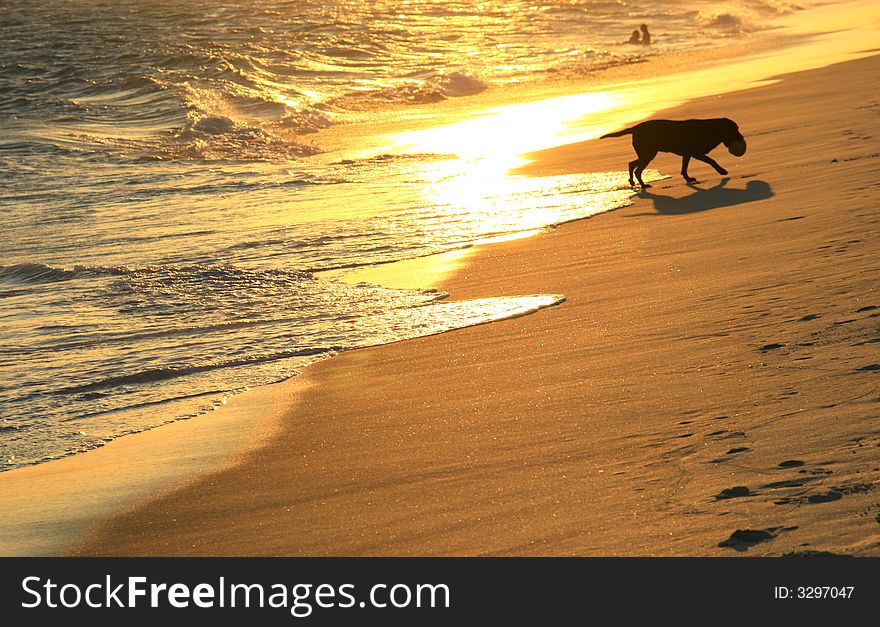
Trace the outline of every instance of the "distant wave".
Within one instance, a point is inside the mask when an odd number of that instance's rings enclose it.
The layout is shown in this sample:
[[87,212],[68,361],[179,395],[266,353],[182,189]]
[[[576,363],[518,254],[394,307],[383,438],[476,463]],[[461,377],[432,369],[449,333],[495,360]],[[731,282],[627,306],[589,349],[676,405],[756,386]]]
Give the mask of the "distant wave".
[[463,70],[448,71],[444,70],[418,72],[402,78],[392,86],[356,92],[335,101],[343,108],[354,110],[371,109],[384,102],[407,104],[429,104],[443,101],[447,99],[475,95],[483,92],[490,88],[490,83],[476,73]]
[[99,275],[120,275],[124,273],[125,269],[115,268],[92,267],[78,266],[71,268],[58,268],[38,263],[21,263],[8,266],[0,266],[0,280],[12,283],[27,284],[49,283]]
[[787,0],[752,0],[749,4],[754,6],[758,9],[768,13],[783,14],[802,10],[805,8],[800,4]]
[[474,95],[482,92],[489,88],[489,84],[477,75],[468,73],[463,71],[454,71],[449,73],[441,72],[427,81],[426,85],[429,90],[433,90],[445,97],[460,97]]
[[38,263],[30,263],[26,262],[7,266],[0,265],[0,280],[18,284],[36,284],[102,276],[119,277],[126,277],[143,282],[173,283],[199,283],[203,281],[221,282],[225,285],[233,286],[238,283],[279,283],[288,284],[313,278],[311,274],[305,271],[273,269],[257,270],[214,265],[118,267],[92,266],[74,266],[70,268],[60,268]]
[[771,0],[757,0],[742,7],[727,7],[710,11],[702,11],[698,13],[695,20],[698,25],[708,30],[727,35],[740,35],[762,31],[773,27],[764,19],[768,16],[777,16],[801,9],[801,7],[792,3],[784,2],[775,2]]
[[648,58],[657,54],[654,50],[648,49],[635,52],[613,52],[602,50],[588,50],[571,58],[560,64],[547,69],[548,74],[563,76],[583,76],[611,68],[630,65],[645,62]]
[[249,366],[298,357],[310,357],[318,355],[334,353],[334,348],[312,348],[280,352],[261,356],[222,361],[215,363],[177,367],[155,368],[131,374],[109,377],[91,383],[58,389],[53,392],[59,394],[77,394],[134,384],[142,385],[204,372],[244,366]]
[[717,29],[731,33],[740,33],[749,32],[755,29],[754,23],[747,16],[722,11],[718,12],[700,13],[696,20],[702,25],[708,28]]

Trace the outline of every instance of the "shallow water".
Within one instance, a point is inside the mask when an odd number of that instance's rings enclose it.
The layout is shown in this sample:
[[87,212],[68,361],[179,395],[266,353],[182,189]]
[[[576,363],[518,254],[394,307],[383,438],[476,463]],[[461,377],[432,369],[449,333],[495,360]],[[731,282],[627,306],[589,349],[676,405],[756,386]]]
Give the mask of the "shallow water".
[[[748,1],[719,13],[710,2],[670,2],[646,15],[639,3],[613,2],[335,2],[263,0],[252,2],[47,0],[38,4],[14,0],[3,5],[0,65],[0,330],[0,467],[9,468],[100,446],[109,439],[218,407],[230,393],[288,377],[305,364],[342,350],[434,333],[531,311],[560,302],[558,294],[444,303],[444,293],[341,283],[321,278],[318,271],[402,260],[463,247],[490,238],[540,228],[623,206],[631,195],[621,172],[542,178],[508,177],[455,143],[425,142],[423,148],[345,158],[322,154],[320,129],[352,123],[376,112],[461,98],[514,84],[551,82],[760,31],[796,7],[790,3]],[[640,21],[649,21],[656,36],[650,49],[620,44]]]

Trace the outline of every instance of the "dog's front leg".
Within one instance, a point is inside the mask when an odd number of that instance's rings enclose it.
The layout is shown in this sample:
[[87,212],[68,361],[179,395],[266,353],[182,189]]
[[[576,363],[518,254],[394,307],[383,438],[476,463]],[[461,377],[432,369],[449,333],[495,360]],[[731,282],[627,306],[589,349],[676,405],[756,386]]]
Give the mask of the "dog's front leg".
[[690,155],[684,155],[682,161],[681,174],[688,183],[696,182],[696,179],[689,176],[687,171],[690,159]]
[[702,161],[708,164],[714,168],[719,174],[723,175],[727,175],[729,172],[722,167],[714,160],[706,155],[692,155],[696,159]]

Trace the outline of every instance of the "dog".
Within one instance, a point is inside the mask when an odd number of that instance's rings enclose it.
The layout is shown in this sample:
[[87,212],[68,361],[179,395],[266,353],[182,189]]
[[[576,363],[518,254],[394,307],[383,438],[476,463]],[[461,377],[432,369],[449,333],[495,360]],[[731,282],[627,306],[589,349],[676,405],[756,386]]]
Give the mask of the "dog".
[[682,156],[681,174],[689,184],[697,180],[687,174],[688,165],[691,158],[710,164],[721,176],[729,173],[706,154],[723,142],[732,155],[739,157],[746,153],[746,142],[736,123],[727,118],[694,119],[681,121],[665,120],[650,120],[620,131],[603,135],[600,139],[632,134],[632,143],[638,158],[629,163],[629,185],[634,185],[634,174],[642,188],[651,187],[642,180],[642,172],[658,152],[669,152]]

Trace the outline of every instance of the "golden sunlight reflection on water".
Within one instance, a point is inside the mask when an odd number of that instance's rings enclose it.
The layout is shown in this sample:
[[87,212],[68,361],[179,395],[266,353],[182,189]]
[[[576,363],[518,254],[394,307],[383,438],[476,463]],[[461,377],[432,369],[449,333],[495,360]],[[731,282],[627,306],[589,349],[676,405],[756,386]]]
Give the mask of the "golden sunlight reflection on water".
[[[458,214],[453,224],[462,228],[462,234],[474,230],[468,226],[479,222],[481,232],[490,234],[534,232],[547,225],[594,214],[620,205],[631,193],[622,174],[613,172],[536,178],[509,174],[511,170],[527,162],[523,154],[578,139],[596,136],[608,130],[610,116],[597,115],[618,109],[623,103],[621,93],[602,91],[574,95],[496,108],[475,114],[464,121],[439,127],[401,133],[393,137],[390,151],[427,154],[456,155],[459,159],[446,159],[426,165],[422,175],[427,182],[424,189],[425,201],[446,214]],[[596,125],[582,123],[591,115],[595,115]],[[580,124],[574,136],[571,127],[576,122]]]
[[[579,94],[508,106],[484,111],[465,121],[435,128],[401,133],[394,138],[395,151],[401,151],[444,154],[454,154],[469,162],[481,161],[484,173],[489,167],[503,172],[520,164],[522,154],[554,146],[573,139],[561,140],[570,133],[570,125],[588,116],[620,107],[623,94],[604,91]],[[581,129],[578,135],[601,134],[601,129]]]

